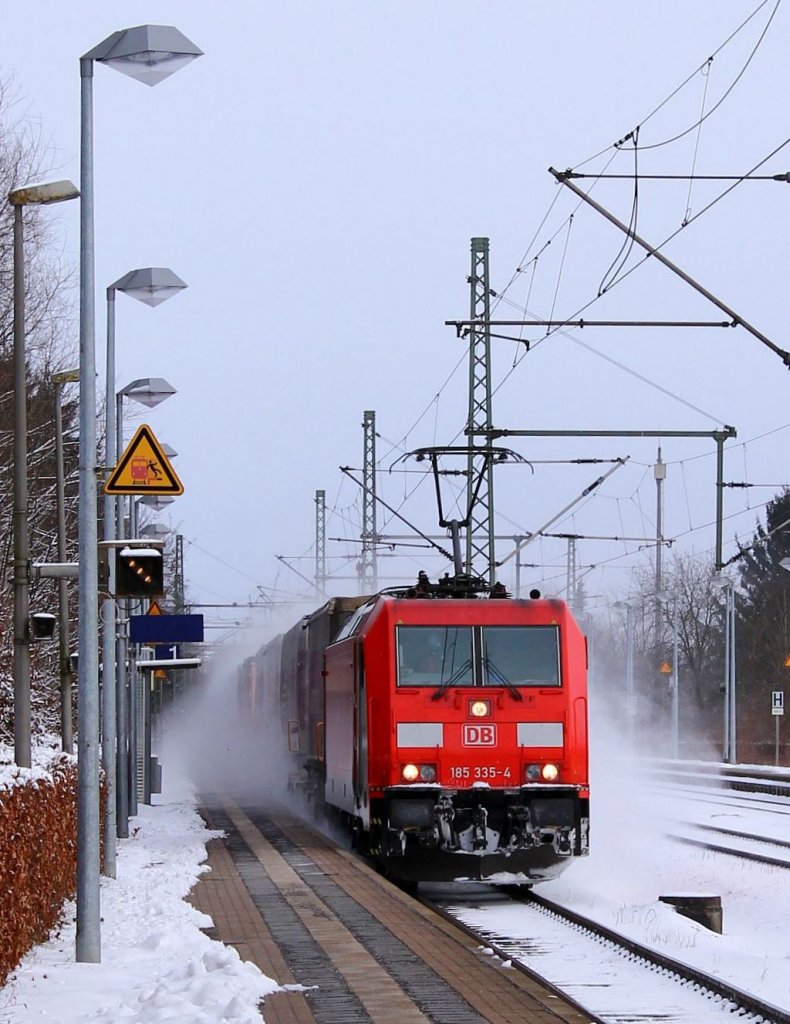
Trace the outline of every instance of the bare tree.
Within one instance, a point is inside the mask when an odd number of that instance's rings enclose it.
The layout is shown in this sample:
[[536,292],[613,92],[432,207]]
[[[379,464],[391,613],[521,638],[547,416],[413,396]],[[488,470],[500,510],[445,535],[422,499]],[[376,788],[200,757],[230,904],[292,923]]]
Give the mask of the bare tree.
[[[75,361],[74,268],[66,264],[52,219],[33,206],[24,209],[26,335],[28,424],[28,466],[30,548],[33,561],[55,560],[56,514],[52,373]],[[8,79],[0,81],[0,737],[8,737],[13,730],[12,527],[13,501],[13,212],[5,197],[14,188],[51,175],[52,151],[43,138],[40,126],[27,116]],[[33,651],[34,721],[40,729],[55,725],[58,686],[57,657],[52,644]],[[76,443],[67,444],[67,521],[71,538],[76,536]],[[31,604],[54,607],[55,590],[51,580],[31,588]],[[68,438],[76,420],[76,397],[67,395],[63,405],[64,428]]]

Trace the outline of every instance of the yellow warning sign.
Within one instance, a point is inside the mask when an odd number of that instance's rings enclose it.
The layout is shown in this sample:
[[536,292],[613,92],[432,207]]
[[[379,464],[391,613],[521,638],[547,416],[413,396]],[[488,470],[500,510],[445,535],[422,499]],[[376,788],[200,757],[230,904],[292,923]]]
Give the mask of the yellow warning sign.
[[159,604],[156,600],[152,600],[150,604],[147,614],[150,615],[163,615],[161,608]]
[[145,494],[168,495],[179,495],[183,493],[183,486],[152,431],[147,425],[141,425],[127,446],[118,463],[104,487],[104,493],[110,495],[134,495]]
[[788,655],[784,662],[784,667],[790,668],[790,654],[788,654]]
[[663,660],[659,667],[659,672],[662,674],[672,674],[672,667],[671,663],[666,660]]

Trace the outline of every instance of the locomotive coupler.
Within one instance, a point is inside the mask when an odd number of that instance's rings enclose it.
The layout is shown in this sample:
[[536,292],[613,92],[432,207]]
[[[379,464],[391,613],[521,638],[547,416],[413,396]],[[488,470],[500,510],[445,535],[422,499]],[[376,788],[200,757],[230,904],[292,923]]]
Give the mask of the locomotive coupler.
[[472,846],[474,850],[487,849],[487,835],[486,831],[487,821],[487,808],[478,805],[473,809],[472,822]]
[[418,840],[420,847],[429,849],[433,849],[437,847],[439,842],[438,830],[435,828],[424,828],[419,831]]
[[553,843],[555,851],[561,855],[570,855],[572,848],[572,830],[567,828],[565,829],[558,829],[555,833]]
[[527,849],[540,843],[531,829],[529,813],[527,808],[522,806],[510,807],[508,812],[510,820],[510,847],[517,849]]
[[384,836],[384,856],[391,857],[400,857],[404,855],[406,840],[405,833],[401,830],[391,827],[386,829]]
[[455,810],[451,797],[445,795],[440,798],[436,806],[436,817],[441,847],[451,851],[458,849],[459,843],[453,825]]

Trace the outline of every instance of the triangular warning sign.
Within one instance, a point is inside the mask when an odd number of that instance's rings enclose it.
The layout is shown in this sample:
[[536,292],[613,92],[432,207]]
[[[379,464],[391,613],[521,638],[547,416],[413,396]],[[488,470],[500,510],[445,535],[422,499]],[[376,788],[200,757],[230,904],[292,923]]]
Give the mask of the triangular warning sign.
[[788,655],[784,662],[784,667],[790,668],[790,654],[788,654]]
[[163,614],[161,608],[159,604],[156,600],[152,600],[150,604],[147,614],[152,615],[159,616]]
[[183,494],[183,486],[150,428],[146,425],[141,425],[127,446],[118,463],[104,487],[104,493],[110,495],[137,495],[141,494],[178,495]]
[[663,660],[659,667],[659,673],[668,675],[672,673],[672,667],[671,663],[666,660]]

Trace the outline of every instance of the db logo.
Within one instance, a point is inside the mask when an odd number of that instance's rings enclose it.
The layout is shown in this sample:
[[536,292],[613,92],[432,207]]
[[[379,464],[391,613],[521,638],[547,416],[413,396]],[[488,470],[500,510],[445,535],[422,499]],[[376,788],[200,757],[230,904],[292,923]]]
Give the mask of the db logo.
[[463,724],[462,741],[464,746],[496,746],[496,724],[486,724],[482,725],[474,724]]

